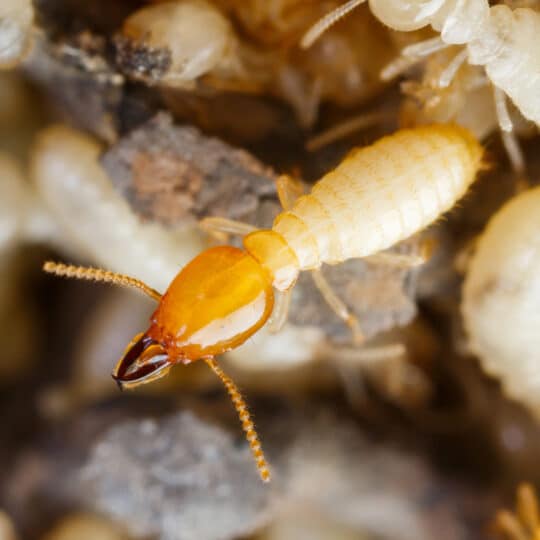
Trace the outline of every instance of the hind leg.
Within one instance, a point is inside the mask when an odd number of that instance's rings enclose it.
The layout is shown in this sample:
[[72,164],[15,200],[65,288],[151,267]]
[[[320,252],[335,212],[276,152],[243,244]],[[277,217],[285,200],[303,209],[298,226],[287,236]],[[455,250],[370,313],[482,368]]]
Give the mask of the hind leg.
[[493,85],[493,93],[497,118],[503,144],[512,168],[516,176],[516,180],[517,190],[520,191],[530,186],[525,168],[525,160],[520,146],[515,134],[513,124],[508,109],[506,96],[502,90]]
[[317,269],[311,271],[311,275],[316,286],[329,306],[350,328],[352,333],[353,341],[356,345],[360,345],[365,342],[365,338],[358,320],[350,311],[345,304],[337,295],[324,277],[321,271]]

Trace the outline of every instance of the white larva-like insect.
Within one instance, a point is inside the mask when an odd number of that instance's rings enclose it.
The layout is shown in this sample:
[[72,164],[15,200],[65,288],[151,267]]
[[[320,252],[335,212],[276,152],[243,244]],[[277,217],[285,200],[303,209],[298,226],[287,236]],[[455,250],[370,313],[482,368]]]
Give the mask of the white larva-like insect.
[[[406,47],[401,58],[391,64],[382,74],[383,78],[391,78],[410,66],[413,62],[447,46],[460,45],[464,47],[448,65],[447,72],[443,78],[444,84],[449,84],[460,65],[464,62],[483,66],[488,78],[494,86],[499,124],[503,131],[511,131],[512,124],[506,108],[505,93],[528,120],[540,125],[540,29],[540,13],[530,8],[511,9],[506,5],[489,6],[487,0],[369,0],[370,9],[379,20],[394,30],[409,31],[431,25],[441,36]],[[350,0],[318,23],[307,32],[302,41],[302,46],[309,47],[329,26],[366,0]]]
[[[450,85],[442,84],[448,74],[447,66],[455,54],[454,48],[448,48],[432,55],[424,62],[421,80],[407,80],[401,84],[402,92],[408,96],[401,105],[400,117],[402,125],[408,127],[420,124],[425,124],[455,122],[471,130],[479,140],[483,140],[499,127],[494,96],[480,67],[467,64],[462,65],[454,75]],[[499,131],[509,160],[517,179],[526,179],[525,160],[516,136],[531,131],[532,126],[524,121],[522,117],[517,116],[513,132]]]
[[482,366],[486,372],[499,378],[507,394],[525,404],[536,416],[540,418],[540,187],[535,187],[514,197],[501,208],[489,222],[485,231],[478,241],[477,249],[469,264],[463,289],[462,313],[470,348],[479,358]]
[[168,230],[158,224],[144,223],[133,213],[124,199],[114,189],[112,183],[98,161],[101,150],[100,145],[89,136],[64,126],[50,126],[39,134],[32,154],[31,175],[39,195],[61,231],[63,238],[62,245],[72,246],[72,250],[120,272],[130,272],[157,287],[164,287],[176,273],[178,266],[186,263],[202,246],[193,230]]
[[3,0],[0,4],[0,69],[11,68],[23,59],[30,46],[34,15],[34,10],[31,0]]
[[173,0],[162,3],[146,6],[132,14],[124,23],[121,34],[117,40],[117,61],[124,70],[132,76],[149,82],[157,82],[180,87],[192,86],[195,79],[209,73],[223,73],[230,75],[238,72],[240,68],[238,57],[238,43],[230,23],[217,8],[205,0]]

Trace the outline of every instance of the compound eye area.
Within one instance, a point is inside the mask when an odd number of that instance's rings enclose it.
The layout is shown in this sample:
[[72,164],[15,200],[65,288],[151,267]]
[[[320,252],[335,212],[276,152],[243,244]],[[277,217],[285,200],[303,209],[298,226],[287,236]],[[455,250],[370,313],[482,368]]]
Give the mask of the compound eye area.
[[138,334],[131,342],[126,349],[122,357],[117,364],[112,374],[113,377],[121,389],[128,388],[153,381],[167,374],[172,365],[165,349],[160,343],[145,334]]

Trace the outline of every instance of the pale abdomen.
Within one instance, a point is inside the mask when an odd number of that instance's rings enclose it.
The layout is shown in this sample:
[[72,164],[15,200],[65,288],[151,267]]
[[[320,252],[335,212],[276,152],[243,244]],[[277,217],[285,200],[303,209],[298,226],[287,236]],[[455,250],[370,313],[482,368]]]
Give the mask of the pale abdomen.
[[481,162],[482,148],[469,131],[457,126],[435,125],[400,131],[377,142],[373,145],[354,151],[335,169],[323,177],[314,187],[310,194],[299,198],[291,210],[281,213],[274,222],[273,230],[281,234],[296,253],[302,270],[317,267],[324,263],[334,264],[352,258],[368,256],[389,247],[426,227],[452,206],[465,192],[474,179]]

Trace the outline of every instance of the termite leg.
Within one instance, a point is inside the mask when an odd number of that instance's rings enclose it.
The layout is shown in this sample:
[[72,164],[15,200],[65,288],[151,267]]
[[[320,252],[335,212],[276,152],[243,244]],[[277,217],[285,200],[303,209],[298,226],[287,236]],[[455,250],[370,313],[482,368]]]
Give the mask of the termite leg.
[[426,262],[426,258],[420,255],[412,255],[381,252],[383,253],[378,253],[365,258],[365,261],[373,264],[389,266],[397,268],[413,268],[421,265]]
[[42,268],[46,272],[60,276],[82,280],[86,280],[116,284],[116,285],[135,288],[140,290],[158,302],[161,300],[161,294],[138,279],[122,274],[97,268],[69,265],[47,261]]
[[279,332],[285,323],[288,317],[289,310],[292,293],[292,287],[284,291],[275,291],[274,296],[275,300],[274,307],[271,318],[268,324],[268,331],[272,334]]
[[457,73],[462,64],[467,60],[468,52],[467,48],[463,48],[460,52],[458,52],[443,71],[440,76],[438,80],[438,84],[439,88],[445,88],[449,86]]
[[206,217],[199,221],[199,227],[215,239],[222,241],[226,240],[227,236],[231,234],[235,235],[244,236],[258,229],[255,226],[242,222],[220,217]]
[[321,270],[316,269],[311,271],[312,278],[315,284],[321,293],[326,302],[332,309],[350,328],[352,332],[353,341],[356,345],[360,345],[365,342],[365,337],[361,329],[358,319],[353,315],[351,313],[345,304],[335,293],[322,274]]
[[507,538],[511,538],[513,540],[528,540],[529,538],[518,519],[510,512],[506,510],[502,510],[497,513],[495,520],[495,526],[498,532],[504,534]]
[[298,198],[304,194],[304,188],[302,183],[300,180],[285,174],[280,175],[276,181],[276,187],[279,200],[281,205],[284,210],[289,210]]
[[344,381],[348,396],[352,403],[356,403],[360,400],[365,399],[363,389],[358,382],[352,383],[355,378],[359,379],[359,371],[363,372],[364,376],[370,376],[387,398],[398,401],[402,405],[410,404],[429,395],[432,388],[431,384],[422,370],[408,360],[406,348],[403,344],[396,343],[394,344],[360,348],[334,348],[331,354],[338,365],[339,374],[345,377],[348,373],[350,380]]
[[381,123],[390,119],[390,112],[381,110],[370,113],[366,112],[355,116],[337,124],[322,132],[308,139],[305,145],[306,149],[311,152],[318,150],[323,147],[350,135],[356,132]]
[[504,132],[511,132],[513,129],[513,125],[509,113],[507,106],[506,97],[503,91],[499,88],[493,84],[493,93],[497,118],[500,129]]
[[507,155],[516,178],[516,191],[521,192],[531,186],[527,176],[525,161],[520,145],[514,132],[509,132],[501,131],[501,138]]
[[397,343],[392,344],[358,348],[356,347],[341,347],[332,349],[335,354],[336,358],[340,360],[344,365],[358,365],[362,364],[367,365],[389,360],[393,360],[397,358],[403,358],[406,354],[406,348],[403,344]]
[[525,169],[525,160],[518,141],[513,130],[513,124],[508,109],[506,95],[501,89],[493,85],[493,93],[498,124],[501,132],[501,136],[503,144],[512,168],[516,174],[517,182],[516,182],[518,191],[525,189],[529,186]]
[[400,55],[383,68],[380,74],[380,78],[386,82],[400,75],[424,58],[451,45],[443,42],[440,37],[435,37],[407,46],[402,50]]
[[318,40],[328,29],[354,9],[366,0],[350,0],[327,14],[320,19],[311,27],[307,31],[302,38],[300,44],[301,48],[306,49],[312,46],[314,42]]
[[433,252],[435,244],[434,240],[429,238],[425,238],[420,241],[420,254],[403,254],[391,252],[380,252],[365,258],[366,261],[370,263],[385,265],[397,268],[413,268],[424,264],[431,256]]
[[420,379],[412,366],[405,360],[406,348],[401,344],[393,344],[370,347],[355,348],[341,347],[333,347],[328,353],[336,364],[336,368],[344,386],[348,401],[354,406],[364,406],[367,399],[364,377],[368,375],[377,373],[384,378],[383,385],[383,392],[390,398],[399,398],[411,384],[426,384],[424,380]]
[[220,379],[226,388],[238,414],[248,442],[260,476],[264,483],[270,481],[270,472],[256,431],[246,404],[237,387],[230,377],[226,375],[217,363],[214,358],[204,358],[207,364]]
[[520,520],[525,526],[532,535],[538,530],[540,523],[538,505],[538,503],[534,489],[529,483],[523,483],[518,487],[517,496],[517,513]]

